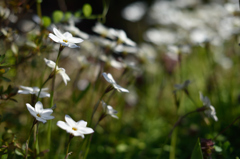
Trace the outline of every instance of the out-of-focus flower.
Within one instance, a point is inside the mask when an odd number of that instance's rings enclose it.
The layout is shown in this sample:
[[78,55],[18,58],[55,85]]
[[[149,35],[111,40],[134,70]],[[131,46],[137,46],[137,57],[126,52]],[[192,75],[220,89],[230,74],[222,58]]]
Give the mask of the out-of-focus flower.
[[[40,90],[38,87],[32,87],[20,86],[20,88],[24,89],[22,90],[18,90],[18,93],[21,94],[35,94],[37,97]],[[48,90],[48,88],[42,88],[41,92],[40,93],[39,98],[50,97],[50,94],[44,91]]]
[[62,34],[58,29],[54,28],[53,29],[54,34],[50,33],[49,34],[49,38],[50,38],[54,41],[61,44],[62,46],[66,46],[72,48],[78,48],[80,47],[75,44],[76,43],[80,43],[84,40],[80,38],[73,37],[71,33],[67,32],[66,32]]
[[138,21],[142,18],[145,13],[147,9],[147,7],[145,3],[143,2],[135,2],[131,4],[124,8],[124,10],[122,12],[122,16],[127,20],[134,22]]
[[[70,81],[70,79],[68,75],[66,73],[64,68],[59,68],[57,65],[56,68],[56,74],[60,74],[62,77],[65,84],[66,85],[67,85],[67,81]],[[48,66],[54,70],[55,68],[56,63],[52,61],[45,58],[44,59],[44,60],[47,65]]]
[[136,46],[136,43],[127,37],[126,33],[124,32],[126,31],[120,30],[114,30],[114,35],[117,39],[117,43],[120,44],[124,43],[131,46]]
[[114,58],[110,57],[110,58],[104,55],[100,55],[102,56],[99,56],[100,60],[104,61],[108,67],[109,65],[117,69],[120,69],[124,67],[122,63],[115,60]]
[[103,74],[102,72],[102,74],[106,81],[108,81],[111,85],[112,83],[112,86],[120,92],[128,92],[126,93],[130,92],[126,89],[117,84],[110,73],[108,73],[108,74],[104,72]]
[[172,31],[165,29],[157,30],[159,29],[150,29],[145,32],[144,39],[157,45],[164,44],[173,44],[177,42],[177,38],[176,33],[175,33]]
[[192,82],[190,80],[186,80],[186,82],[185,80],[183,84],[176,84],[173,86],[177,89],[175,90],[180,90],[187,89],[188,85]]
[[114,114],[117,114],[117,111],[112,108],[112,106],[108,105],[103,101],[102,102],[102,106],[104,110],[104,112],[108,115],[112,116],[114,118],[118,119],[118,117]]
[[74,121],[69,115],[65,115],[65,121],[67,122],[62,121],[58,121],[57,123],[57,127],[58,126],[64,130],[68,131],[66,132],[72,134],[74,136],[82,136],[80,137],[84,138],[84,134],[90,134],[94,132],[92,128],[86,127],[87,126],[87,122],[83,120],[81,120],[77,122]]
[[69,25],[64,27],[65,29],[73,34],[78,36],[84,39],[88,39],[89,37],[89,35],[88,34],[83,32],[76,27],[74,23],[74,20],[72,19],[69,20]]
[[205,110],[205,114],[210,117],[211,117],[216,121],[218,121],[218,117],[217,119],[215,108],[212,106],[210,101],[208,97],[207,96],[203,96],[201,92],[199,92],[200,96],[200,100],[203,102],[203,106],[206,106],[207,108],[207,110]]
[[10,14],[10,10],[7,8],[3,8],[1,5],[0,7],[0,17],[4,19],[7,19],[8,18]]
[[133,53],[133,54],[138,52],[138,48],[137,47],[127,46],[121,45],[117,45],[114,49],[115,52],[119,53],[123,53],[128,54],[129,53]]
[[97,23],[96,24],[93,28],[93,31],[99,34],[103,37],[107,37],[113,39],[115,38],[114,33],[115,32],[114,29],[108,28],[100,23],[99,22]]
[[35,105],[35,109],[29,104],[27,103],[26,105],[28,110],[32,116],[36,118],[36,120],[41,122],[46,123],[47,120],[50,120],[54,118],[54,116],[51,116],[51,115],[53,111],[53,110],[49,108],[45,109],[43,109],[43,106],[41,102],[39,100]]

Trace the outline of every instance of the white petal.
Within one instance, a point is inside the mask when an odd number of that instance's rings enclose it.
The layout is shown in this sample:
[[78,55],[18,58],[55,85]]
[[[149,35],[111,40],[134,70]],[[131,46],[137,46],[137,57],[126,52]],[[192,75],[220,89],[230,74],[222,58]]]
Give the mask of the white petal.
[[79,43],[83,42],[83,39],[79,38],[72,37],[68,38],[68,41],[71,43]]
[[44,60],[47,65],[48,67],[49,65],[49,67],[54,69],[56,64],[56,63],[52,61],[45,58],[44,59]]
[[57,127],[58,126],[63,129],[66,130],[68,130],[72,128],[66,123],[62,121],[58,121],[57,123]]
[[76,126],[76,122],[68,115],[65,115],[65,120],[70,127],[75,127]]
[[68,39],[72,37],[72,34],[68,32],[65,32],[63,35],[65,39],[66,40],[70,40]]
[[54,41],[58,43],[62,41],[60,38],[51,33],[49,34],[49,38],[50,38]]
[[27,91],[28,91],[32,92],[33,90],[33,88],[32,87],[20,86],[21,88]]
[[112,84],[116,83],[111,74],[110,73],[106,74],[105,72],[103,73],[102,74],[107,81]]
[[81,47],[73,43],[69,43],[67,46],[71,48],[79,48]]
[[85,127],[80,127],[82,128],[78,128],[77,132],[79,132],[83,134],[89,134],[94,132],[95,131],[91,128]]
[[36,113],[34,109],[30,104],[26,103],[27,108],[31,115],[35,117],[36,117]]
[[36,116],[36,120],[37,120],[41,122],[46,123],[46,120],[40,117]]
[[87,126],[87,122],[83,120],[79,120],[81,121],[78,121],[76,126],[79,127],[86,127]]
[[81,132],[73,131],[74,132],[70,132],[75,136],[82,136],[80,137],[84,138],[84,136]]
[[54,28],[53,27],[53,31],[56,36],[61,39],[64,39],[65,37],[63,35],[58,29]]
[[125,92],[129,93],[130,92],[126,89],[120,86],[120,85],[115,84],[113,85],[115,89],[116,89],[120,92]]
[[43,92],[41,91],[39,98],[50,97],[50,94],[46,92]]
[[18,93],[21,94],[31,94],[32,92],[25,90],[18,90]]
[[38,113],[42,112],[43,108],[43,106],[41,102],[39,100],[35,105],[35,111]]
[[52,114],[53,112],[54,111],[50,108],[46,108],[48,109],[43,109],[41,113],[42,116],[48,116]]

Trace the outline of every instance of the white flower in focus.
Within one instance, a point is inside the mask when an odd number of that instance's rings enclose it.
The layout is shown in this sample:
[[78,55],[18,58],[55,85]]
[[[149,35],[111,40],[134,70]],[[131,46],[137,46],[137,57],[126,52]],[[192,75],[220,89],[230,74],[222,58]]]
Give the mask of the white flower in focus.
[[35,105],[35,109],[29,104],[27,103],[26,105],[28,110],[32,116],[36,118],[36,120],[41,122],[46,123],[47,120],[50,120],[54,118],[54,116],[51,116],[51,115],[53,111],[53,110],[49,108],[45,109],[43,109],[43,106],[41,102],[39,100]]
[[117,114],[117,111],[112,108],[112,106],[108,105],[103,101],[102,102],[102,106],[104,110],[105,113],[106,111],[106,114],[112,116],[114,118],[118,119],[118,117],[114,114]]
[[205,106],[209,109],[205,110],[205,114],[210,117],[211,117],[216,121],[218,121],[218,117],[217,119],[215,108],[212,106],[210,101],[208,97],[207,96],[203,96],[201,92],[199,92],[200,96],[200,100],[203,102],[203,106]]
[[94,32],[98,33],[99,34],[104,37],[107,37],[113,39],[115,38],[114,33],[115,32],[114,29],[110,29],[106,27],[100,23],[98,23],[100,22],[96,23],[96,25],[92,28]]
[[80,47],[75,44],[76,43],[81,43],[83,40],[81,38],[77,38],[73,37],[71,33],[67,32],[63,33],[63,34],[58,30],[55,28],[53,28],[53,30],[54,34],[50,33],[49,34],[49,38],[50,38],[54,41],[61,44],[62,46],[66,46],[72,48],[78,48]]
[[[20,86],[20,88],[24,89],[22,90],[18,90],[18,93],[21,94],[35,94],[37,97],[40,90],[38,87],[32,87]],[[40,93],[39,98],[50,97],[50,94],[44,91],[48,90],[48,88],[42,88],[41,92]]]
[[69,115],[65,115],[65,121],[67,122],[59,121],[57,122],[57,126],[58,126],[63,129],[67,131],[67,133],[69,133],[73,135],[74,136],[82,136],[80,137],[84,138],[84,134],[90,134],[94,132],[92,128],[86,127],[87,126],[87,122],[83,120],[81,120],[77,122],[74,121]]
[[104,73],[101,74],[104,76],[105,80],[109,82],[111,85],[112,83],[112,86],[120,92],[128,92],[126,93],[130,92],[126,89],[118,85],[115,81],[110,73],[108,73],[108,74],[104,72]]
[[[57,65],[56,67],[56,74],[60,74],[62,77],[65,84],[66,85],[67,85],[67,81],[71,81],[70,80],[69,76],[65,73],[65,69],[63,68],[59,68]],[[55,68],[56,63],[50,60],[47,60],[45,57],[44,60],[47,65],[48,66],[54,70]]]

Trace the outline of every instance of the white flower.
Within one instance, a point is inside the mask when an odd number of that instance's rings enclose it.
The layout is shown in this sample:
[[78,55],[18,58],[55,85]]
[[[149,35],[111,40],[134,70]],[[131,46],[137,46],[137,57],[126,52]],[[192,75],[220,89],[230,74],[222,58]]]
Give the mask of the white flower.
[[[57,65],[56,68],[56,74],[58,74],[59,73],[62,77],[65,84],[66,85],[67,85],[67,81],[71,81],[70,80],[69,76],[65,73],[65,69],[63,68],[59,68]],[[48,66],[54,70],[55,68],[56,63],[50,60],[47,60],[45,57],[44,60],[47,65]]]
[[104,110],[105,113],[106,111],[106,114],[112,116],[114,118],[118,119],[118,117],[114,114],[117,114],[117,111],[112,108],[112,106],[108,105],[103,101],[102,102],[102,106]]
[[102,72],[102,74],[106,80],[107,81],[111,84],[112,84],[112,86],[120,92],[130,92],[128,90],[118,85],[115,81],[110,73],[108,73],[108,74],[104,72],[103,74]]
[[218,121],[218,117],[217,119],[215,108],[212,106],[210,101],[208,97],[206,96],[204,97],[201,92],[199,92],[200,96],[200,100],[203,102],[203,106],[205,106],[209,109],[205,110],[205,114],[210,117],[211,117],[216,121]]
[[113,39],[115,38],[114,32],[115,33],[114,29],[110,29],[106,27],[100,23],[99,22],[97,23],[96,24],[93,28],[93,31],[99,34],[104,37],[107,37]]
[[105,62],[107,66],[108,65],[109,65],[117,69],[119,69],[123,68],[123,64],[122,63],[117,61],[113,58],[112,57],[108,57],[105,55],[101,55],[100,54],[99,59]]
[[77,38],[73,37],[71,33],[67,32],[66,32],[63,34],[58,30],[55,28],[53,28],[53,30],[54,34],[50,33],[49,34],[49,38],[50,38],[54,41],[61,44],[62,46],[66,46],[72,48],[78,48],[80,47],[75,44],[76,43],[81,43],[83,40],[81,38]]
[[[37,97],[40,90],[38,87],[33,87],[19,86],[24,90],[18,90],[18,93],[21,94],[35,94]],[[42,88],[41,92],[39,96],[39,98],[50,97],[50,94],[44,91],[48,90],[48,88]]]
[[35,105],[35,109],[29,104],[27,103],[26,105],[28,110],[32,116],[36,118],[36,120],[40,121],[41,122],[46,123],[47,120],[50,120],[54,118],[54,116],[51,116],[51,115],[53,111],[53,110],[49,108],[47,109],[43,109],[43,106],[41,102],[39,100]]
[[115,29],[114,34],[116,37],[118,41],[118,44],[120,44],[124,43],[131,46],[136,46],[136,43],[129,39],[126,34],[123,30],[116,30]]
[[75,23],[73,19],[70,19],[69,21],[69,25],[64,27],[66,30],[74,34],[75,35],[76,35],[84,39],[88,39],[89,37],[89,35],[85,33],[78,29],[75,25]]
[[65,121],[67,122],[59,121],[57,122],[57,126],[58,126],[63,129],[67,131],[67,133],[69,133],[73,135],[74,136],[82,136],[80,137],[84,138],[84,134],[90,134],[94,132],[92,128],[86,127],[87,126],[87,122],[83,120],[81,120],[77,122],[74,121],[69,115],[65,115]]

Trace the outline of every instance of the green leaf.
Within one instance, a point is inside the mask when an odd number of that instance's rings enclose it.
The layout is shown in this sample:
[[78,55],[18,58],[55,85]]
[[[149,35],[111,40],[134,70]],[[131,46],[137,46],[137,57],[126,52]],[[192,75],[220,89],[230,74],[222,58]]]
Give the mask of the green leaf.
[[203,154],[202,153],[201,146],[199,138],[198,138],[197,142],[192,153],[191,158],[192,159],[203,159]]
[[70,12],[66,12],[64,16],[64,20],[67,21],[72,17],[72,13]]
[[52,16],[53,18],[54,23],[58,23],[63,19],[63,15],[64,15],[62,11],[58,10],[57,10],[55,11],[54,11]]
[[50,17],[46,16],[43,16],[42,18],[42,22],[44,27],[48,27],[51,23],[51,21]]
[[7,82],[11,82],[11,80],[7,78],[2,76],[1,78],[0,76],[1,79]]
[[5,54],[1,55],[0,56],[0,63],[4,60],[5,56]]
[[83,9],[83,13],[85,17],[89,17],[92,13],[92,9],[91,5],[86,3],[87,4],[84,4],[82,11]]

